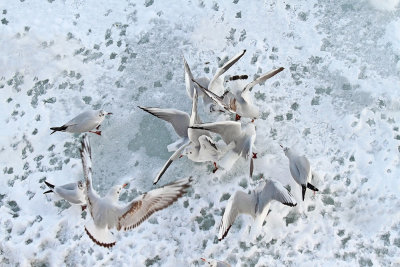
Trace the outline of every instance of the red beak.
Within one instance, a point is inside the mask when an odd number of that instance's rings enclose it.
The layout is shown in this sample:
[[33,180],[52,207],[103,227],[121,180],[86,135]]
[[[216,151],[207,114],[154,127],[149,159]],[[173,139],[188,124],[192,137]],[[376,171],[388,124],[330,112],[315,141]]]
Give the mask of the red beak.
[[125,185],[124,183],[122,187],[125,188],[128,184],[129,183],[125,183]]
[[110,115],[114,114],[110,112],[105,115]]
[[202,259],[205,263],[206,261],[206,259],[205,258],[201,258],[201,261]]

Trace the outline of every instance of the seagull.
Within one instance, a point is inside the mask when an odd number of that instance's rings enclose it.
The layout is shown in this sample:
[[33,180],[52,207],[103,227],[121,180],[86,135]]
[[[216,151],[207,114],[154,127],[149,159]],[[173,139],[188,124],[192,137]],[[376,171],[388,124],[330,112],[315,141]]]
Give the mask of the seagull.
[[224,91],[223,80],[220,76],[226,72],[231,67],[245,54],[246,50],[243,50],[225,63],[220,69],[219,67],[210,82],[209,78],[203,77],[196,79],[196,84],[193,83],[194,79],[188,64],[185,58],[183,57],[185,72],[185,79],[186,89],[189,97],[193,100],[193,92],[197,91],[198,96],[203,97],[203,101],[205,105],[209,107],[210,112],[218,111],[213,103],[213,99],[208,95],[201,90],[201,88],[206,88],[211,92],[218,95],[222,94]]
[[179,158],[183,155],[185,155],[191,160],[195,162],[203,162],[210,161],[214,162],[214,172],[218,169],[216,163],[219,158],[221,153],[216,145],[212,140],[208,131],[201,130],[197,130],[189,128],[192,125],[202,123],[197,112],[197,106],[198,100],[197,95],[197,91],[194,90],[191,117],[185,112],[173,109],[164,109],[143,107],[138,106],[143,110],[155,116],[171,123],[173,126],[177,134],[182,138],[173,144],[175,151],[164,165],[157,175],[153,182],[153,185],[157,183],[173,161]]
[[85,189],[83,181],[77,181],[79,182],[65,184],[60,186],[56,186],[46,181],[43,182],[51,189],[47,191],[42,194],[54,193],[61,197],[62,198],[73,204],[80,205],[82,206],[82,210],[84,210],[86,206],[86,201],[85,192],[84,194]]
[[138,197],[129,203],[123,204],[118,201],[120,193],[127,184],[121,185],[116,185],[110,188],[105,197],[100,197],[97,192],[93,189],[92,176],[92,164],[90,143],[86,134],[82,141],[82,147],[80,151],[86,184],[86,199],[87,205],[91,218],[85,225],[85,231],[93,242],[104,247],[113,247],[116,243],[116,239],[110,230],[114,228],[118,230],[129,230],[139,225],[155,212],[163,209],[171,205],[184,194],[192,181],[192,177],[179,180],[159,188],[150,191]]
[[315,186],[310,183],[312,176],[309,160],[303,155],[303,156],[298,155],[294,150],[287,147],[284,148],[282,145],[280,145],[283,149],[285,154],[289,160],[289,164],[290,172],[295,181],[302,187],[302,200],[304,201],[306,189],[308,188],[314,191],[314,192],[319,191]]
[[259,118],[259,109],[252,102],[250,97],[250,93],[253,87],[258,84],[263,82],[279,73],[285,69],[281,67],[268,72],[263,74],[259,77],[253,81],[242,88],[236,88],[235,92],[227,91],[221,96],[203,86],[197,81],[193,80],[196,85],[202,90],[204,94],[211,98],[217,105],[226,110],[232,113],[236,114],[236,120],[240,120],[241,117],[245,117],[253,119]]
[[[112,113],[101,110],[96,110],[94,111],[86,111],[80,114],[65,124],[59,127],[55,127],[49,128],[54,131],[50,134],[52,134],[58,131],[64,132],[77,133],[89,132],[94,133],[101,136],[101,131],[99,131],[100,126],[104,119],[106,115],[111,115]],[[98,131],[93,131],[94,128]]]
[[245,214],[251,215],[256,222],[256,227],[261,228],[264,221],[269,212],[270,204],[272,200],[278,201],[285,205],[292,207],[298,205],[291,193],[277,181],[271,180],[267,180],[261,183],[258,187],[249,194],[242,191],[237,191],[229,200],[219,227],[218,238],[220,242],[227,234],[237,216],[244,213]]
[[209,264],[210,267],[231,267],[231,265],[225,262],[216,260],[214,259],[210,259],[208,260],[204,258],[201,258],[201,260]]
[[213,123],[195,124],[189,128],[196,129],[200,129],[205,130],[219,134],[222,138],[225,143],[229,146],[233,141],[233,148],[222,157],[220,165],[226,169],[230,169],[236,160],[238,160],[240,156],[247,160],[250,156],[252,154],[250,161],[250,178],[253,173],[253,159],[257,158],[256,153],[253,153],[254,144],[256,137],[256,132],[255,128],[254,123],[242,124],[240,122],[230,121],[222,121]]

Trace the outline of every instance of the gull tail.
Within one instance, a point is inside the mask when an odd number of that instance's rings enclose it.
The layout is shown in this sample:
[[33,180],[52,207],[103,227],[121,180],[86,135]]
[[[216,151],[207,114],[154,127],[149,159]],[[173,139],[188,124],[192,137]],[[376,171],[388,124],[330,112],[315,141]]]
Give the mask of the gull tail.
[[49,129],[54,131],[51,133],[52,134],[58,131],[65,131],[66,130],[68,126],[62,126],[60,127],[52,127]]
[[100,228],[95,225],[92,219],[85,225],[85,231],[91,240],[98,245],[104,247],[109,248],[113,247],[116,243],[116,240],[112,233],[107,228]]

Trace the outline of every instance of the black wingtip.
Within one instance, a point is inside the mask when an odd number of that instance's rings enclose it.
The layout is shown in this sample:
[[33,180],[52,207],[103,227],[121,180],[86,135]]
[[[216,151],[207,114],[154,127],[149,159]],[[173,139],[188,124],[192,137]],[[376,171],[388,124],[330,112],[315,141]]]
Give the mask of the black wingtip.
[[314,191],[319,191],[318,188],[317,188],[313,185],[309,183],[307,183],[307,188],[308,188]]
[[43,182],[50,188],[53,189],[55,186],[54,185],[49,183],[46,181]]
[[42,194],[53,193],[53,191],[51,190],[47,190],[49,191],[46,191]]
[[305,198],[306,186],[307,185],[302,185],[302,198],[303,202]]

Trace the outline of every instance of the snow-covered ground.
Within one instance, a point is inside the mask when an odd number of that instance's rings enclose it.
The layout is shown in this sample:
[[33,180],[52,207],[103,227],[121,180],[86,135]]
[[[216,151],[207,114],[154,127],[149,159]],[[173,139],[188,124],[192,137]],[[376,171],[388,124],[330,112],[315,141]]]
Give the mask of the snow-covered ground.
[[[0,10],[0,167],[2,171],[0,182],[0,266],[203,266],[200,257],[223,259],[234,266],[400,266],[400,171],[399,164],[400,142],[400,9],[398,0],[284,1],[182,1],[23,0],[3,1]],[[153,188],[152,180],[169,156],[166,146],[177,138],[172,127],[140,110],[137,105],[177,108],[189,112],[192,105],[184,86],[182,55],[186,58],[195,76],[212,76],[218,66],[244,48],[248,52],[227,74],[247,74],[252,78],[275,67],[282,66],[286,69],[264,85],[255,87],[252,94],[263,115],[256,122],[257,130],[255,172],[253,179],[248,179],[248,163],[242,160],[229,172],[222,170],[212,175],[212,164],[197,164],[183,158],[173,164],[161,180],[160,185],[191,175],[195,178],[192,190],[174,205],[156,214],[134,230],[118,233],[118,242],[111,250],[97,246],[84,233],[85,212],[52,195],[44,195],[44,179],[60,185],[83,178],[78,150],[81,136],[64,133],[50,134],[49,126],[59,126],[84,110],[101,108],[114,113],[102,126],[103,136],[91,135],[95,185],[102,194],[113,184],[134,178],[121,200],[125,201]],[[240,216],[224,240],[217,242],[217,229],[228,198],[237,190],[249,191],[256,187],[262,175],[289,185],[299,204],[294,209],[274,202],[260,237],[254,240],[248,238],[252,218]],[[315,196],[308,191],[305,201],[301,202],[301,189],[290,177],[288,161],[279,145],[292,146],[308,157],[315,173],[314,184],[321,190]],[[224,116],[217,117],[202,113],[204,121],[223,120]]]

